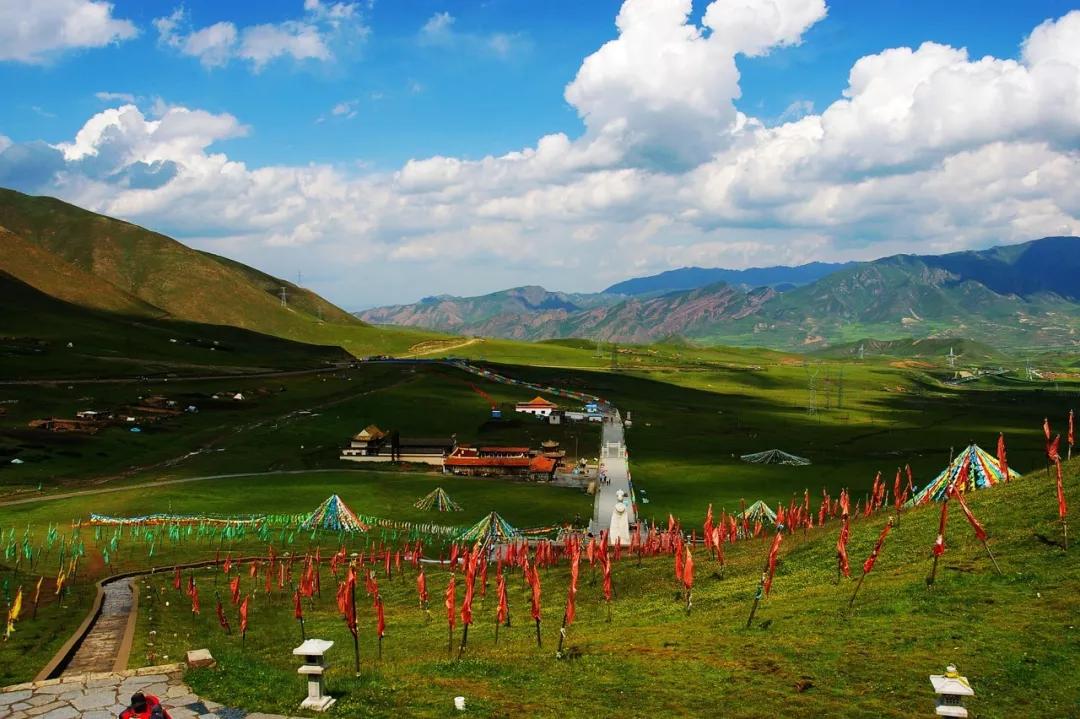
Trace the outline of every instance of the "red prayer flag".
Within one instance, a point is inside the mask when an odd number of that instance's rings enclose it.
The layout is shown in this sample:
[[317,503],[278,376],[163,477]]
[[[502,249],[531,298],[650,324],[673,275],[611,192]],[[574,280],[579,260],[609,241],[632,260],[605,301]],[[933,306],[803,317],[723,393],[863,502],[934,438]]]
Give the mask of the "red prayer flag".
[[1070,408],[1068,416],[1067,443],[1070,448],[1074,446],[1075,442],[1074,415],[1074,411]]
[[505,624],[508,614],[508,603],[505,577],[500,571],[497,576],[497,593],[498,597],[497,620],[497,624]]
[[778,552],[783,536],[782,532],[778,531],[775,536],[768,555],[767,570],[764,586],[764,593],[768,597],[775,572],[778,556]]
[[303,610],[301,598],[301,594],[298,587],[294,592],[294,618],[301,621],[303,618]]
[[1006,445],[1003,433],[999,433],[999,436],[997,444],[997,456],[999,468],[1003,478],[1005,481],[1009,481],[1009,472],[1006,451]]
[[426,582],[426,577],[422,568],[416,579],[419,600],[422,606],[428,601],[429,597]]
[[223,608],[220,598],[218,598],[216,604],[216,613],[220,625],[227,633],[230,629],[229,622]]
[[531,569],[531,573],[529,578],[529,582],[531,589],[531,614],[533,619],[538,621],[541,617],[541,583],[535,564]]
[[685,549],[685,553],[686,555],[683,570],[683,582],[684,586],[688,591],[692,589],[694,578],[694,563],[691,546],[687,545]]
[[375,605],[377,624],[377,635],[380,639],[385,635],[385,620],[383,602],[380,595],[376,594],[374,599]]
[[846,514],[842,520],[841,530],[838,538],[836,546],[838,565],[843,576],[850,577],[850,569],[847,551],[847,545],[850,533],[850,519]]
[[223,566],[223,571],[225,574],[229,574],[232,566],[232,562],[231,553],[227,556]]
[[355,598],[356,575],[354,567],[350,566],[344,585],[344,589],[342,598],[344,606],[344,615],[346,623],[350,631],[355,637],[358,631]]
[[674,571],[675,577],[679,583],[683,583],[684,565],[684,555],[682,549],[682,543],[681,538],[677,541],[674,553]]
[[174,572],[173,585],[174,589],[179,591],[181,588],[181,571],[179,567],[175,567]]
[[1056,462],[1060,457],[1059,450],[1061,435],[1056,435],[1051,443],[1050,441],[1047,446],[1047,455],[1050,462]]
[[250,596],[246,596],[240,605],[239,610],[241,635],[245,635],[248,627],[248,613]]
[[466,559],[465,564],[465,589],[460,614],[463,625],[471,625],[472,621],[472,606],[475,587],[476,555],[475,553]]
[[577,591],[577,585],[579,574],[579,568],[580,552],[576,549],[571,550],[570,582],[568,590],[567,601],[564,617],[564,625],[569,626],[573,622],[576,611],[575,602]]
[[935,542],[933,546],[933,554],[939,556],[943,554],[945,550],[945,533],[947,520],[948,498],[942,502],[941,512],[939,522],[939,531]]
[[193,614],[201,614],[199,596],[198,590],[196,586],[192,585],[191,594],[191,610]]
[[863,568],[864,574],[868,574],[874,566],[882,548],[885,539],[892,527],[892,519],[890,518],[883,529],[870,555],[864,563]]
[[451,631],[455,628],[456,618],[455,606],[456,602],[455,585],[455,575],[452,574],[446,591],[444,604],[447,611],[447,615],[449,626]]
[[238,573],[230,582],[230,589],[232,601],[234,605],[238,604],[240,600],[240,577]]
[[953,486],[950,491],[953,498],[957,500],[966,518],[973,528],[978,539],[985,542],[987,538],[985,530],[979,521],[975,517],[967,505],[962,493]]

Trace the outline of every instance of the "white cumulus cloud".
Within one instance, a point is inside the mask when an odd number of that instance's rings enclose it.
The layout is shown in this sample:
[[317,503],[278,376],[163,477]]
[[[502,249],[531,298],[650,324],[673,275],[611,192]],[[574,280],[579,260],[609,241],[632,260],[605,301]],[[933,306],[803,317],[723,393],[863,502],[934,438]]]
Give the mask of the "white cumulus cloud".
[[[688,0],[627,0],[617,18],[619,35],[585,59],[565,94],[586,124],[580,136],[552,133],[517,151],[474,159],[445,156],[414,158],[390,173],[358,169],[358,163],[250,166],[227,156],[214,143],[243,135],[247,128],[235,117],[162,104],[150,117],[130,103],[98,113],[69,141],[58,145],[0,142],[0,183],[49,192],[96,210],[167,230],[199,245],[286,273],[301,259],[332,270],[324,288],[347,305],[413,300],[419,294],[486,291],[528,282],[570,289],[594,289],[634,274],[686,265],[742,266],[823,259],[868,258],[901,251],[946,251],[1080,230],[1080,10],[1034,27],[1013,58],[973,57],[964,49],[938,43],[883,49],[853,63],[845,90],[821,110],[802,102],[770,122],[738,111],[739,77],[733,59],[799,42],[806,29],[826,16],[823,4],[806,0],[717,0],[706,8],[701,27],[690,22]],[[354,108],[347,99],[327,114],[345,118]],[[423,273],[423,290],[400,280]]]
[[113,3],[96,0],[41,0],[34,2],[15,0],[0,0],[0,61],[13,61],[37,64],[48,62],[66,51],[100,47],[133,38],[139,33],[136,27],[130,20],[115,18]]
[[369,32],[355,3],[323,3],[316,0],[304,2],[304,14],[300,19],[238,27],[233,22],[223,21],[194,30],[187,11],[181,6],[167,16],[153,20],[161,43],[186,55],[197,58],[204,67],[212,68],[226,65],[234,60],[248,61],[255,72],[261,71],[268,63],[280,58],[290,58],[295,61],[308,60],[326,62],[335,58],[331,47],[335,42],[354,43],[365,38]]

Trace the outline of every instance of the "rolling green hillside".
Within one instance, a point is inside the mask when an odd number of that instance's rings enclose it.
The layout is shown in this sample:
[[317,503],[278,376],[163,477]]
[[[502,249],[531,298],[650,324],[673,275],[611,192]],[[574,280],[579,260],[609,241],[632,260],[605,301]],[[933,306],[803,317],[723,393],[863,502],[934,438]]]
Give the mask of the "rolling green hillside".
[[[345,326],[358,325],[359,321],[307,290],[214,255],[194,250],[168,237],[122,221],[99,215],[51,198],[29,196],[9,190],[0,190],[0,227],[58,258],[56,264],[64,263],[101,280],[176,319],[229,325],[302,340],[311,333],[306,325],[318,319]],[[3,269],[51,295],[60,296],[60,277],[28,276],[27,262],[19,263],[17,257],[6,257]],[[100,309],[118,309],[96,300],[96,293],[87,293],[80,303]],[[282,308],[278,294],[283,286],[292,300],[289,309]]]
[[58,300],[0,271],[0,380],[26,380],[47,377],[67,378],[173,374],[249,373],[287,369],[307,369],[350,358],[340,348],[295,342],[237,328],[90,309]]
[[[111,320],[97,313],[94,322],[126,327],[127,342],[147,346],[156,340],[136,336],[149,325],[133,323],[135,319],[166,319],[181,322],[232,327],[314,345],[336,345],[355,355],[406,353],[414,346],[446,337],[429,331],[371,327],[309,290],[225,258],[192,249],[168,237],[122,221],[99,215],[49,197],[35,197],[0,188],[0,271],[50,297],[89,310],[117,314]],[[34,332],[33,325],[17,327],[11,317],[0,318],[0,334],[52,339]],[[46,327],[64,325],[56,304],[48,305]],[[78,332],[74,318],[60,335]],[[282,308],[279,294],[284,287],[289,305]]]

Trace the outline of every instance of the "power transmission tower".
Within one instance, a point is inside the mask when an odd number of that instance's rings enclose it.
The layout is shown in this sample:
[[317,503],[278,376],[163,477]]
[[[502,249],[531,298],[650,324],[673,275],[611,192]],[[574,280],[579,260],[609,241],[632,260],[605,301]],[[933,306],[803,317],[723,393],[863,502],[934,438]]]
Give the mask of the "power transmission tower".
[[858,358],[859,360],[863,360],[865,356],[865,346],[864,344],[860,344],[858,351]]
[[833,383],[831,378],[830,369],[826,366],[823,384],[825,405],[825,409],[828,410],[831,408],[831,400],[830,393]]
[[280,288],[280,294],[279,294],[282,307],[287,307],[287,290],[284,286]]
[[809,415],[817,415],[817,388],[816,381],[820,370],[816,369],[811,373],[808,366],[806,370],[808,382],[808,402],[806,410]]
[[842,410],[843,406],[843,368],[842,365],[839,369],[837,387],[837,408]]
[[947,357],[948,364],[950,368],[955,370],[957,357],[954,352],[951,346],[949,353]]
[[617,344],[613,342],[611,346],[611,350],[610,363],[611,369],[618,369]]

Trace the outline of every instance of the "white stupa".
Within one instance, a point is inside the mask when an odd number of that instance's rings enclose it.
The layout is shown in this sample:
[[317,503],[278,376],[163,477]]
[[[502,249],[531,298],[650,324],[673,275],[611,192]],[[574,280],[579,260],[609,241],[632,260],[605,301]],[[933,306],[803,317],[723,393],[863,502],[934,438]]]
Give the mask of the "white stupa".
[[609,542],[613,545],[617,544],[626,545],[630,544],[630,539],[629,518],[625,502],[621,498],[614,505],[612,512],[609,529]]

